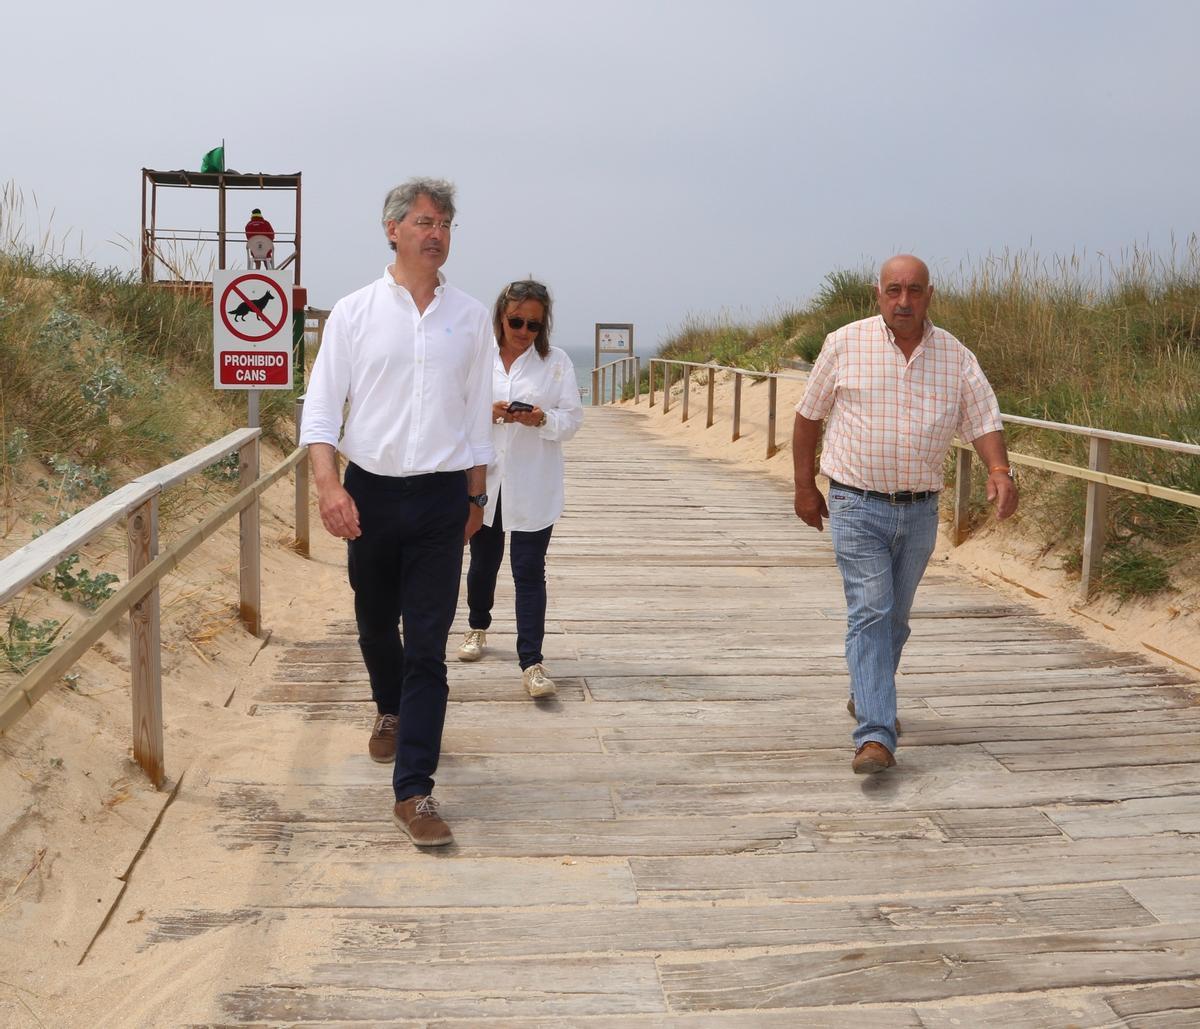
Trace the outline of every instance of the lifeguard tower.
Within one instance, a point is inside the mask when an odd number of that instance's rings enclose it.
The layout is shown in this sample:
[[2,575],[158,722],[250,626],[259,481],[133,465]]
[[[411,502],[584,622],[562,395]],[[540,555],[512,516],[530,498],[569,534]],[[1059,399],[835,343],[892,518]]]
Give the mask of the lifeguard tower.
[[[184,248],[197,244],[215,244],[217,268],[221,270],[242,265],[247,260],[246,241],[239,219],[231,229],[227,221],[229,192],[294,192],[294,232],[276,232],[274,239],[276,271],[292,266],[295,286],[300,287],[301,280],[301,173],[284,174],[219,172],[165,171],[142,168],[141,281],[211,296],[211,282],[194,276],[195,269],[183,266],[180,255]],[[215,232],[210,228],[163,227],[159,221],[159,189],[194,189],[217,190],[217,224]]]

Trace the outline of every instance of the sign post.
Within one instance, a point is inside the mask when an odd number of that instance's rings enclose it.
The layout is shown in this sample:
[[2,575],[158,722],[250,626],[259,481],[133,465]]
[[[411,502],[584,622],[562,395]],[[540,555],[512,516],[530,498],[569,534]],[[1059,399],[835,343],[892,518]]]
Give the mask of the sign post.
[[[602,354],[615,354],[625,357],[633,357],[633,331],[634,327],[632,323],[595,323],[595,342],[596,352],[594,368],[600,368]],[[597,388],[603,393],[603,378],[593,385],[593,405],[601,403],[603,399],[596,395]],[[625,386],[628,365],[621,365],[621,389]],[[614,368],[613,387],[615,394],[617,377]],[[592,379],[596,380],[598,376],[594,374]]]
[[213,284],[214,387],[218,389],[246,389],[248,394],[248,425],[258,427],[258,391],[272,389],[291,389],[293,381],[292,344],[292,286],[280,272],[261,270],[229,270],[215,273]]

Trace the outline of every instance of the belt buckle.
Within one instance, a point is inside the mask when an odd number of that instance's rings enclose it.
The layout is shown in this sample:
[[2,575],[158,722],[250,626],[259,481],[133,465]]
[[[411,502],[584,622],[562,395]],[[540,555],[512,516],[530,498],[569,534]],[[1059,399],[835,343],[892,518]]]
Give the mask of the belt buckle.
[[898,491],[893,491],[888,494],[889,503],[893,506],[896,506],[898,503],[897,499]]

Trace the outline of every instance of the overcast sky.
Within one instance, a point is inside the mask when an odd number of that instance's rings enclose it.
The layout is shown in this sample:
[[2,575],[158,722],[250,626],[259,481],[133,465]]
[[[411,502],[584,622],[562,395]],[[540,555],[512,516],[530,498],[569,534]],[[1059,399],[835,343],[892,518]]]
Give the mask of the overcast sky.
[[[1162,250],[1196,230],[1200,157],[1195,59],[1200,3],[1159,0],[991,0],[654,2],[650,0],[404,3],[63,4],[24,2],[6,6],[0,177],[23,191],[33,237],[48,223],[69,254],[132,269],[140,217],[140,168],[198,170],[201,155],[225,138],[229,165],[239,171],[303,172],[304,278],[312,305],[325,306],[379,274],[390,257],[378,219],[385,190],[414,173],[448,177],[459,185],[459,224],[445,271],[450,279],[488,304],[507,280],[532,274],[549,284],[557,300],[556,344],[589,355],[595,321],[634,322],[638,352],[649,353],[690,315],[756,318],[807,300],[830,269],[874,265],[894,251],[915,250],[943,273],[988,253],[1031,246],[1041,254],[1117,252],[1139,242]],[[215,228],[215,194],[160,193],[160,224]],[[232,195],[231,224],[238,227],[257,203],[280,231],[292,227],[280,196]]]

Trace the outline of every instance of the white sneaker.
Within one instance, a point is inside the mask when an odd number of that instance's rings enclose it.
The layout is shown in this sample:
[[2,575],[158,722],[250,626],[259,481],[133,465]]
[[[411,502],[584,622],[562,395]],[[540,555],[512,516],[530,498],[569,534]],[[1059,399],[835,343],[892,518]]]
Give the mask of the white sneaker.
[[556,694],[556,686],[553,680],[547,676],[543,665],[539,663],[524,670],[523,675],[523,685],[530,696],[534,698],[542,698],[551,697]]
[[486,631],[471,629],[466,634],[463,642],[456,653],[459,660],[468,662],[477,661],[482,657],[486,644]]

